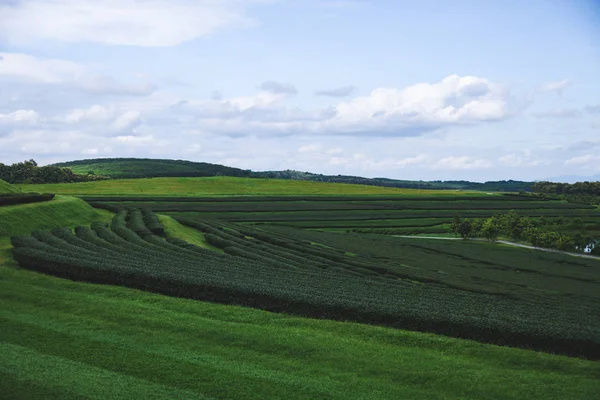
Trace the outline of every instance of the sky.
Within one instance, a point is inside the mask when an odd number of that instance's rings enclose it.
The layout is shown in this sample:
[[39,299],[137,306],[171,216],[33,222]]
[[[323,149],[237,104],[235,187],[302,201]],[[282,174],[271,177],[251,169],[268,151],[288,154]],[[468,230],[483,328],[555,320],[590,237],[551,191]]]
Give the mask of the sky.
[[79,159],[114,157],[168,158],[217,163],[252,170],[297,170],[321,173],[422,180],[541,180],[568,176],[585,177],[600,175],[600,0],[457,0],[453,1],[347,0],[0,0],[0,162],[7,164],[35,158],[39,165]]

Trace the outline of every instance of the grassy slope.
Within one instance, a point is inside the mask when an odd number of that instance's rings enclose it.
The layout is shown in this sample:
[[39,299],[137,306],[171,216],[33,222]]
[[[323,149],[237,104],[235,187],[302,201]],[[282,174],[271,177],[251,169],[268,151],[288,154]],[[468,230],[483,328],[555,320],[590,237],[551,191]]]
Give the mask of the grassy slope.
[[223,253],[223,250],[211,245],[206,241],[204,233],[198,230],[182,225],[174,219],[165,215],[158,215],[159,220],[164,226],[167,236],[181,239],[200,247]]
[[107,211],[93,208],[83,201],[77,198],[62,196],[56,196],[53,200],[46,202],[0,207],[0,266],[5,265],[15,266],[10,251],[10,236],[28,234],[34,230],[49,229],[56,227],[87,225],[95,221],[108,221],[112,218],[113,214]]
[[57,398],[63,399],[172,398],[184,399],[211,398],[260,399],[269,398],[304,399],[431,399],[436,398],[459,399],[575,399],[594,398],[600,389],[600,363],[481,344],[468,341],[364,325],[297,318],[255,310],[166,297],[123,288],[76,283],[22,270],[0,267],[0,378],[2,382],[1,399]]
[[[249,195],[314,195],[365,194],[384,194],[413,195],[421,193],[432,194],[467,194],[467,192],[439,190],[441,191],[390,188],[362,185],[328,183],[318,182],[225,177],[210,177],[206,178],[169,178],[129,179],[63,184],[52,184],[16,185],[24,191],[48,192],[60,194],[91,195],[137,195],[188,196]],[[487,195],[479,191],[470,194]]]
[[11,193],[17,193],[21,191],[19,189],[3,180],[0,179],[0,194]]
[[112,213],[102,210],[94,209],[82,200],[76,198],[64,196],[56,196],[53,200],[46,202],[25,204],[21,205],[0,207],[0,237],[27,234],[38,229],[50,229],[58,227],[85,225],[98,220],[110,220],[112,217]]

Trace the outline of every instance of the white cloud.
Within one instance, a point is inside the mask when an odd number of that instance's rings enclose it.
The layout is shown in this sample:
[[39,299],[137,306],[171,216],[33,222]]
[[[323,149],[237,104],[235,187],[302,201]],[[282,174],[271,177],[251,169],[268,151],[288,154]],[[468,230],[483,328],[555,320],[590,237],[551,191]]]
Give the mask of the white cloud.
[[574,157],[569,159],[564,162],[565,165],[586,166],[590,166],[591,163],[597,164],[600,160],[600,156],[596,155],[588,154],[587,155],[579,156]]
[[54,84],[81,79],[87,74],[87,69],[83,66],[77,63],[69,61],[56,59],[42,59],[27,54],[2,52],[0,55],[0,76],[4,76],[18,78],[28,81],[33,82]]
[[122,131],[132,129],[141,123],[141,114],[137,111],[127,111],[116,118],[112,125],[117,131]]
[[68,112],[67,115],[63,118],[64,122],[69,124],[84,123],[94,123],[105,122],[113,117],[113,111],[109,110],[101,105],[94,105],[86,109],[74,109]]
[[169,142],[166,140],[156,138],[152,135],[142,136],[124,135],[126,136],[118,136],[111,139],[111,142],[132,147],[144,146],[147,147],[161,147],[167,145]]
[[124,95],[135,96],[145,96],[150,94],[155,90],[155,86],[147,82],[132,84],[123,84],[110,77],[99,75],[85,65],[65,60],[33,57],[29,54],[0,52],[0,78],[6,79],[10,82],[33,84],[59,85],[91,94]]
[[500,120],[508,116],[508,93],[504,88],[485,79],[476,77],[461,77],[452,75],[435,84],[423,83],[407,87],[401,90],[389,88],[376,89],[369,95],[341,103],[336,107],[337,115],[327,124],[342,131],[365,130],[373,132],[387,130],[401,135],[402,131],[435,129],[444,125],[463,124]]
[[543,84],[538,87],[538,91],[544,93],[555,92],[561,95],[565,88],[571,85],[571,81],[567,79],[564,80],[547,82]]
[[437,169],[475,169],[490,168],[493,164],[489,161],[484,159],[466,156],[455,157],[456,156],[446,157],[439,160],[431,167]]
[[38,122],[40,119],[40,115],[36,112],[32,110],[18,110],[13,112],[5,114],[0,114],[0,124],[32,124]]
[[54,128],[60,129],[60,124],[66,124],[71,127],[77,127],[83,131],[100,136],[110,136],[121,135],[125,133],[132,133],[136,127],[142,123],[142,117],[140,112],[136,110],[121,111],[115,108],[109,108],[99,105],[94,105],[88,108],[69,110],[66,115],[54,118],[53,123],[59,125]]
[[502,156],[498,158],[499,164],[510,167],[514,167],[533,166],[540,165],[541,161],[531,159],[531,156],[529,152],[525,152],[527,153],[523,155],[520,155],[513,153]]
[[170,1],[156,0],[17,0],[0,6],[0,34],[14,44],[42,40],[53,40],[67,42],[94,42],[111,45],[154,46],[172,46],[201,37],[209,35],[224,28],[253,26],[257,23],[245,15],[245,10],[249,4],[265,2],[260,0],[174,0]]
[[435,84],[418,84],[401,89],[389,88],[377,88],[369,95],[352,99],[327,108],[312,110],[291,109],[284,106],[291,93],[262,91],[254,95],[220,100],[181,100],[172,107],[172,111],[186,114],[188,118],[193,117],[197,128],[204,131],[234,135],[291,135],[296,134],[311,135],[415,136],[444,127],[456,125],[470,125],[501,120],[508,117],[508,91],[502,86],[481,78],[452,75]]

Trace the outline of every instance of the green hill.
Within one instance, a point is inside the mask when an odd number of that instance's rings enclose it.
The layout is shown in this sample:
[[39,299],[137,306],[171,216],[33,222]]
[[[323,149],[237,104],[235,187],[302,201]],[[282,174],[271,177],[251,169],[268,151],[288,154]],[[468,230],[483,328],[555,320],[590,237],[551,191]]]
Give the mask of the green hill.
[[19,189],[6,182],[5,181],[0,179],[0,194],[13,193],[19,193],[20,191]]
[[251,171],[215,164],[180,160],[158,159],[130,158],[100,158],[94,159],[80,160],[54,164],[54,166],[71,168],[76,174],[87,174],[91,172],[96,175],[110,176],[114,179],[160,177],[198,177],[221,176],[246,177],[251,175]]
[[106,211],[95,209],[82,200],[77,198],[64,196],[56,196],[53,200],[45,202],[10,206],[0,207],[0,239],[10,236],[27,234],[35,230],[44,229],[51,229],[57,227],[73,227],[79,225],[86,225],[96,221],[110,220],[112,213]]
[[253,171],[209,163],[180,160],[132,158],[100,158],[94,159],[80,160],[54,164],[57,167],[68,167],[75,173],[86,177],[90,173],[99,176],[109,176],[115,179],[165,177],[203,177],[220,176],[262,178],[352,184],[397,188],[456,190],[500,191],[530,191],[533,182],[513,181],[491,181],[483,183],[466,181],[422,181],[381,178],[368,178],[356,176],[340,175],[327,175],[290,170],[278,171]]

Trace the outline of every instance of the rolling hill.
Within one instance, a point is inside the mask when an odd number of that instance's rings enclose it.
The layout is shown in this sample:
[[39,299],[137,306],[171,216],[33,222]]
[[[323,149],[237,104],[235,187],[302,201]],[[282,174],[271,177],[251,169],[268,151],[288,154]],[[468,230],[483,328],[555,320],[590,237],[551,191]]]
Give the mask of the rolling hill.
[[132,158],[100,158],[94,159],[80,160],[54,164],[54,166],[71,168],[75,173],[84,174],[91,172],[96,175],[110,176],[114,179],[139,178],[160,177],[199,177],[220,176],[247,177],[251,175],[251,171],[215,164],[180,160],[158,159]]
[[490,181],[485,183],[465,181],[420,181],[383,178],[369,178],[345,175],[325,175],[291,170],[277,171],[254,171],[208,163],[177,160],[137,158],[100,158],[96,159],[79,160],[54,164],[54,166],[71,168],[76,174],[85,175],[89,173],[96,175],[109,176],[115,179],[165,177],[199,177],[222,176],[278,179],[336,183],[343,183],[385,187],[421,189],[499,191],[530,191],[533,182],[515,181]]
[[0,194],[17,193],[21,192],[20,191],[19,189],[12,185],[0,179]]
[[[598,391],[598,363],[594,361],[487,344],[433,334],[363,324],[304,318],[249,308],[160,295],[124,287],[72,281],[17,267],[8,236],[26,235],[35,230],[84,225],[76,231],[94,233],[88,226],[93,221],[113,244],[92,233],[87,244],[73,236],[70,228],[31,235],[29,243],[45,246],[36,236],[57,244],[55,233],[82,245],[73,256],[85,260],[100,243],[109,250],[98,265],[122,266],[121,258],[137,263],[136,257],[161,254],[157,272],[164,273],[172,267],[170,261],[183,262],[183,258],[173,253],[171,244],[183,245],[181,255],[194,251],[204,256],[193,258],[205,263],[206,259],[237,260],[207,243],[209,234],[159,214],[168,240],[154,237],[154,245],[132,236],[140,246],[135,258],[127,257],[129,245],[105,230],[113,214],[91,208],[82,200],[60,195],[48,202],[0,208],[0,284],[0,383],[0,399],[69,399],[174,398],[315,399],[480,398],[517,399],[550,398],[572,399],[593,398]],[[26,191],[46,191],[46,186],[56,193],[134,195],[158,208],[160,197],[150,198],[149,194],[162,195],[272,194],[289,195],[358,194],[395,192],[407,196],[420,193],[414,190],[287,180],[213,177],[137,179],[52,185],[19,185]],[[388,238],[375,247],[367,235],[361,251],[344,239],[362,237],[294,230],[299,236],[296,243],[304,255],[316,254],[343,259],[348,265],[369,262],[380,264],[390,251],[398,253],[416,274],[431,265],[439,283],[365,276],[365,283],[383,288],[406,287],[418,294],[417,301],[426,290],[454,290],[439,279],[457,274],[442,274],[441,265],[455,268],[459,259],[469,271],[485,269],[472,267],[462,253],[453,254],[452,243],[403,242]],[[532,266],[533,255],[508,248],[493,249],[493,244],[463,244],[471,257],[487,257],[504,252],[522,256],[523,265]],[[499,297],[488,310],[493,313],[522,291],[528,298],[540,291],[517,286],[508,294],[468,294],[472,299]],[[455,196],[468,201],[495,201],[506,196],[445,191],[443,198]],[[290,231],[261,225],[255,228],[280,243]],[[214,233],[228,235],[241,227],[219,224]],[[500,279],[507,275],[509,263],[490,270]],[[293,248],[280,249],[287,252],[284,267],[291,270]],[[568,274],[578,270],[573,260],[563,259]],[[522,281],[541,274],[519,269]],[[322,270],[304,271],[302,262],[294,275],[311,275]],[[355,272],[372,275],[372,271],[345,269],[350,280]],[[260,240],[240,235],[249,245],[256,246]],[[266,242],[258,246],[276,254],[276,248]],[[171,261],[157,245],[170,247]],[[238,196],[230,201],[240,201],[250,196]],[[123,252],[113,246],[124,243]],[[573,285],[589,285],[577,279]],[[412,261],[415,250],[422,254]],[[475,315],[491,317],[487,311]],[[371,200],[385,201],[379,195]]]

